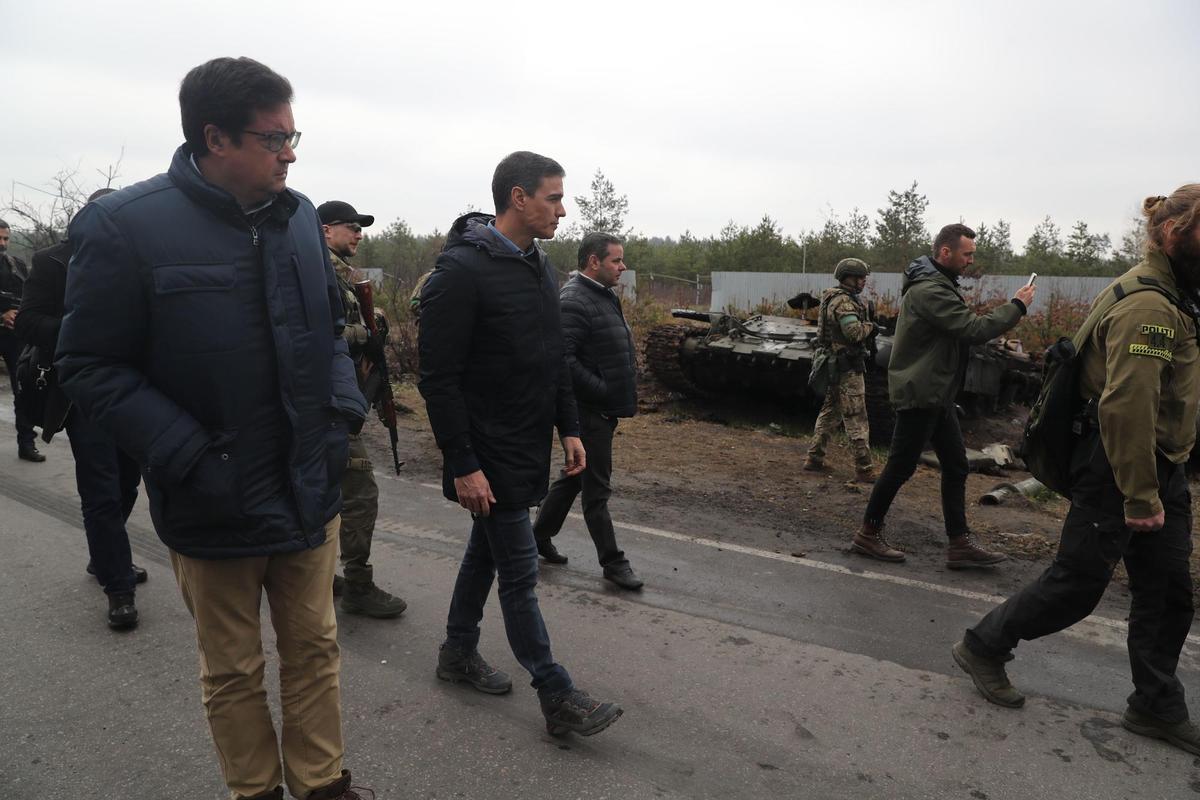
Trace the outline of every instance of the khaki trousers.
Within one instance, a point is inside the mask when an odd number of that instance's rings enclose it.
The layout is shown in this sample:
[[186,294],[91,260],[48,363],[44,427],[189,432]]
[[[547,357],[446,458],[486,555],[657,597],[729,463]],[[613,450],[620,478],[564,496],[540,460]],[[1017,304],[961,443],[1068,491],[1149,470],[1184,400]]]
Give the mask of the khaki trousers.
[[[300,798],[341,778],[343,746],[340,716],[339,652],[332,594],[340,518],[336,517],[326,526],[326,543],[315,549],[282,555],[223,560],[192,559],[171,551],[172,564],[184,601],[195,621],[200,658],[202,699],[226,784],[235,800],[268,793],[284,781],[293,795]],[[282,764],[266,696],[259,606],[265,589],[280,661],[280,692],[282,712]]]

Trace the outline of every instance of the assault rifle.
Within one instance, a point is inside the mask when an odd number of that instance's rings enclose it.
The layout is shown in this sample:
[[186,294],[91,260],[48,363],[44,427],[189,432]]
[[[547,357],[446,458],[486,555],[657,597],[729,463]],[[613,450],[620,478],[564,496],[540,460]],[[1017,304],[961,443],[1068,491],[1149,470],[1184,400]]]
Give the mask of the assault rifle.
[[381,421],[388,430],[395,469],[398,476],[403,463],[398,457],[398,425],[394,398],[388,370],[384,345],[387,331],[386,327],[381,331],[376,319],[373,294],[373,285],[370,280],[353,283],[353,289],[360,306],[363,322],[370,334],[374,347],[364,355],[362,367],[364,382],[364,393],[369,403],[377,408]]

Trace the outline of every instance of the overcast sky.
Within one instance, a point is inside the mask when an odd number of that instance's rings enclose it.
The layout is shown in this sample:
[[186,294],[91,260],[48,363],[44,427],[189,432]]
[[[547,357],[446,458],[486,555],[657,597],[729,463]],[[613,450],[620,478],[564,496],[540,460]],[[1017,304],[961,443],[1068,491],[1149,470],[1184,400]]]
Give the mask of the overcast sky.
[[823,225],[830,209],[842,215],[856,206],[874,216],[889,191],[917,182],[930,201],[928,225],[1008,219],[1019,250],[1038,220],[1049,214],[1065,232],[1080,218],[1118,243],[1141,199],[1199,179],[1200,108],[1192,89],[1200,67],[1200,4],[1193,0],[925,2],[609,2],[226,2],[0,0],[0,69],[7,105],[0,128],[0,205],[38,195],[13,182],[42,186],[62,167],[79,166],[87,189],[123,150],[120,186],[163,171],[181,138],[176,94],[186,70],[212,57],[248,55],[289,77],[296,91],[294,116],[303,136],[288,184],[318,202],[342,198],[384,223],[401,217],[419,232],[444,229],[468,205],[490,210],[490,176],[497,161],[511,150],[531,148],[564,164],[568,197],[586,193],[594,170],[601,169],[630,200],[628,223],[644,235],[715,234],[730,220],[750,226],[769,213],[790,236]]

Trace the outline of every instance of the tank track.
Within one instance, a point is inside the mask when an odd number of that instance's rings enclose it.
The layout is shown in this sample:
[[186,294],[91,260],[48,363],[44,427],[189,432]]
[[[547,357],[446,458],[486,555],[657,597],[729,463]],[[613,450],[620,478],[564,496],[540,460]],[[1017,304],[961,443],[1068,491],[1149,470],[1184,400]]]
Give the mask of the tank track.
[[691,334],[697,334],[700,329],[689,324],[665,324],[652,328],[646,338],[645,351],[647,368],[663,386],[674,391],[695,396],[704,396],[705,393],[696,386],[685,372],[681,362],[680,350],[684,340]]

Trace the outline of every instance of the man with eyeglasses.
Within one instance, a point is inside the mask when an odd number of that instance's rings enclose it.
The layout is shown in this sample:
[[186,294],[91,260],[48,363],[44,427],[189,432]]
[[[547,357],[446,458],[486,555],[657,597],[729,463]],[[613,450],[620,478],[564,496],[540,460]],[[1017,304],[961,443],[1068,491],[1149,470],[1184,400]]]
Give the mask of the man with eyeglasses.
[[[311,800],[359,799],[343,769],[337,631],[332,594],[348,428],[359,429],[367,411],[342,334],[344,310],[312,202],[285,186],[300,136],[293,123],[290,82],[251,58],[217,58],[191,70],[181,84],[179,95],[185,143],[176,151],[168,172],[96,200],[78,214],[69,230],[75,249],[67,279],[65,312],[57,345],[62,388],[85,416],[111,433],[117,445],[141,465],[155,530],[166,545],[185,604],[194,619],[200,655],[202,697],[223,775],[234,799],[282,800],[284,782],[294,796]],[[280,664],[282,742],[277,736],[266,699],[259,603],[266,591]]]
[[[345,578],[334,575],[333,594],[341,597],[341,609],[347,613],[383,619],[400,616],[408,606],[405,601],[381,589],[373,582],[373,567],[369,562],[373,530],[378,513],[378,487],[374,478],[372,461],[359,433],[349,435],[349,460],[342,481],[343,506],[341,514],[340,556]],[[377,310],[376,329],[381,335],[374,336],[365,324],[357,297],[353,289],[354,269],[348,262],[356,253],[363,236],[362,229],[373,224],[374,216],[358,214],[353,206],[343,201],[330,201],[319,205],[318,211],[345,310],[346,323],[343,332],[356,367],[360,390],[365,391],[362,364],[364,357],[376,362],[384,358],[384,333],[386,324]]]

